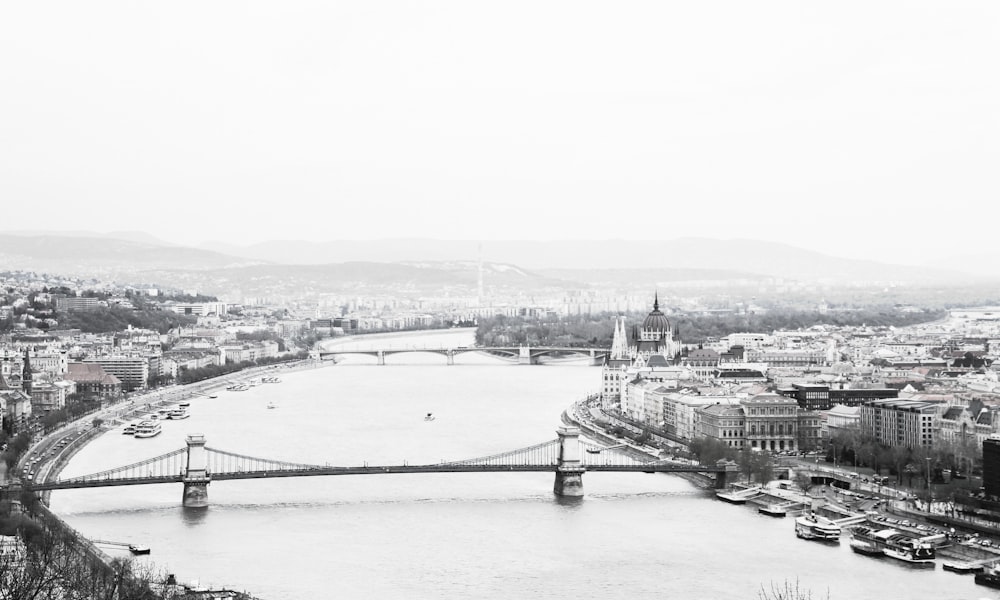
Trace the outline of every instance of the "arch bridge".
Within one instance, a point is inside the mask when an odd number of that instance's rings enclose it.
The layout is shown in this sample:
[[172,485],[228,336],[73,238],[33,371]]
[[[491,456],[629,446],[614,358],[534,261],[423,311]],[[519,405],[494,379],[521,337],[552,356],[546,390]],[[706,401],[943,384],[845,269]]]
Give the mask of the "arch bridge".
[[539,364],[541,358],[546,357],[555,358],[568,356],[575,357],[587,357],[592,366],[602,366],[609,354],[609,349],[599,348],[569,347],[501,346],[497,347],[418,348],[392,348],[378,349],[332,350],[319,352],[320,359],[336,360],[337,356],[356,355],[367,355],[376,357],[379,365],[385,365],[386,356],[401,354],[424,353],[438,354],[446,357],[448,365],[453,365],[455,356],[468,353],[484,354],[525,365]]
[[294,477],[352,475],[388,475],[413,473],[554,472],[554,493],[561,496],[583,496],[582,476],[586,472],[612,471],[616,472],[675,473],[693,472],[714,474],[717,488],[725,487],[729,473],[735,474],[735,465],[693,465],[631,455],[613,446],[606,446],[579,439],[580,431],[577,427],[561,427],[556,439],[531,446],[484,457],[422,465],[336,466],[294,463],[250,456],[207,447],[205,437],[197,433],[186,437],[186,447],[149,459],[91,474],[64,479],[23,484],[26,489],[36,492],[70,489],[168,483],[183,483],[182,505],[186,507],[208,507],[208,485],[213,481]]

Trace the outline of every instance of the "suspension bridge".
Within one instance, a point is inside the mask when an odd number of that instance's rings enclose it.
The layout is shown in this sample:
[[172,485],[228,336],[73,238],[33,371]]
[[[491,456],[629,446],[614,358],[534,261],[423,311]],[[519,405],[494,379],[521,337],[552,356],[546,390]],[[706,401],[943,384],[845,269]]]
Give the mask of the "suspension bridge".
[[466,353],[476,353],[485,354],[526,365],[539,364],[541,358],[546,357],[552,358],[583,357],[589,358],[591,366],[602,366],[610,351],[605,348],[509,346],[508,347],[469,347],[447,348],[403,348],[381,349],[332,350],[319,352],[320,359],[335,360],[338,356],[353,355],[367,355],[377,357],[377,365],[385,365],[386,356],[409,353],[428,353],[441,355],[446,357],[448,365],[454,365],[454,357]]
[[336,466],[295,463],[250,456],[207,447],[205,436],[196,433],[186,437],[186,447],[135,463],[86,475],[24,484],[26,489],[36,492],[71,489],[170,483],[183,483],[182,506],[195,508],[208,506],[208,485],[214,481],[295,477],[350,475],[382,475],[416,473],[509,472],[555,472],[554,493],[561,496],[583,496],[582,474],[595,471],[662,473],[713,473],[717,489],[725,487],[728,474],[735,474],[735,465],[694,465],[633,455],[615,446],[606,446],[580,439],[580,430],[575,427],[561,427],[556,439],[527,447],[479,458],[419,465]]

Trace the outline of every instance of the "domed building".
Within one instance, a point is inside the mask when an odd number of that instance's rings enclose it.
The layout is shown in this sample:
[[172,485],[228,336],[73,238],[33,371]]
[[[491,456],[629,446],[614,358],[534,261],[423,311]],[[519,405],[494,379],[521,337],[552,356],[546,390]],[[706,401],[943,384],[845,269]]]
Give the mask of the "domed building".
[[631,335],[626,334],[624,317],[617,318],[610,356],[604,365],[602,395],[606,407],[620,406],[622,395],[628,381],[636,376],[637,370],[649,368],[658,369],[669,367],[677,362],[681,345],[676,332],[666,315],[659,309],[658,294],[654,296],[653,310],[645,317],[641,326],[633,328]]
[[674,363],[680,351],[681,343],[667,316],[659,308],[657,293],[654,297],[653,310],[646,316],[640,328],[632,334],[635,344],[634,348],[635,366],[644,366],[654,364],[658,366],[665,366]]

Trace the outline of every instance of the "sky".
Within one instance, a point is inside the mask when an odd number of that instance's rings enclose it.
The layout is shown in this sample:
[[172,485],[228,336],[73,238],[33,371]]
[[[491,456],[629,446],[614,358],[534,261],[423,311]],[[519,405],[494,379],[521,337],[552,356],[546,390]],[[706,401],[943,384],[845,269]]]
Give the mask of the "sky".
[[0,230],[143,231],[168,241],[194,245],[210,239],[244,245],[266,240],[308,240],[412,238],[501,240],[743,238],[777,241],[841,256],[917,265],[929,255],[993,251],[1000,147],[1000,2],[990,1],[824,2],[529,1],[159,2],[5,2],[0,11],[0,205],[6,208]]

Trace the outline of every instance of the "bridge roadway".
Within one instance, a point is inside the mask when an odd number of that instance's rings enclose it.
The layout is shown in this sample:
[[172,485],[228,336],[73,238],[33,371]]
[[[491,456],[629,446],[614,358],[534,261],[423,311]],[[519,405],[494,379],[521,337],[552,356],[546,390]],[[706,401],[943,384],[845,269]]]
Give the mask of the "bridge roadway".
[[[206,481],[216,481],[319,476],[442,473],[511,472],[555,472],[559,470],[558,464],[543,465],[414,465],[342,467],[322,467],[303,469],[294,469],[226,472],[210,474]],[[170,483],[181,483],[185,481],[184,474],[177,475],[87,480],[70,480],[25,484],[25,488],[38,492],[55,490]],[[725,467],[705,466],[661,462],[643,465],[601,465],[591,464],[581,467],[581,472],[633,472],[656,473],[716,473],[725,472]]]
[[544,356],[575,355],[589,358],[592,365],[601,366],[610,352],[607,348],[571,347],[500,346],[494,347],[485,347],[469,346],[453,348],[379,348],[331,350],[318,352],[320,359],[329,358],[334,359],[338,356],[347,355],[367,355],[376,357],[379,365],[385,365],[385,356],[407,353],[430,353],[445,356],[449,365],[454,365],[454,356],[467,353],[476,353],[487,354],[509,360],[515,360],[520,364],[538,364],[540,358]]

